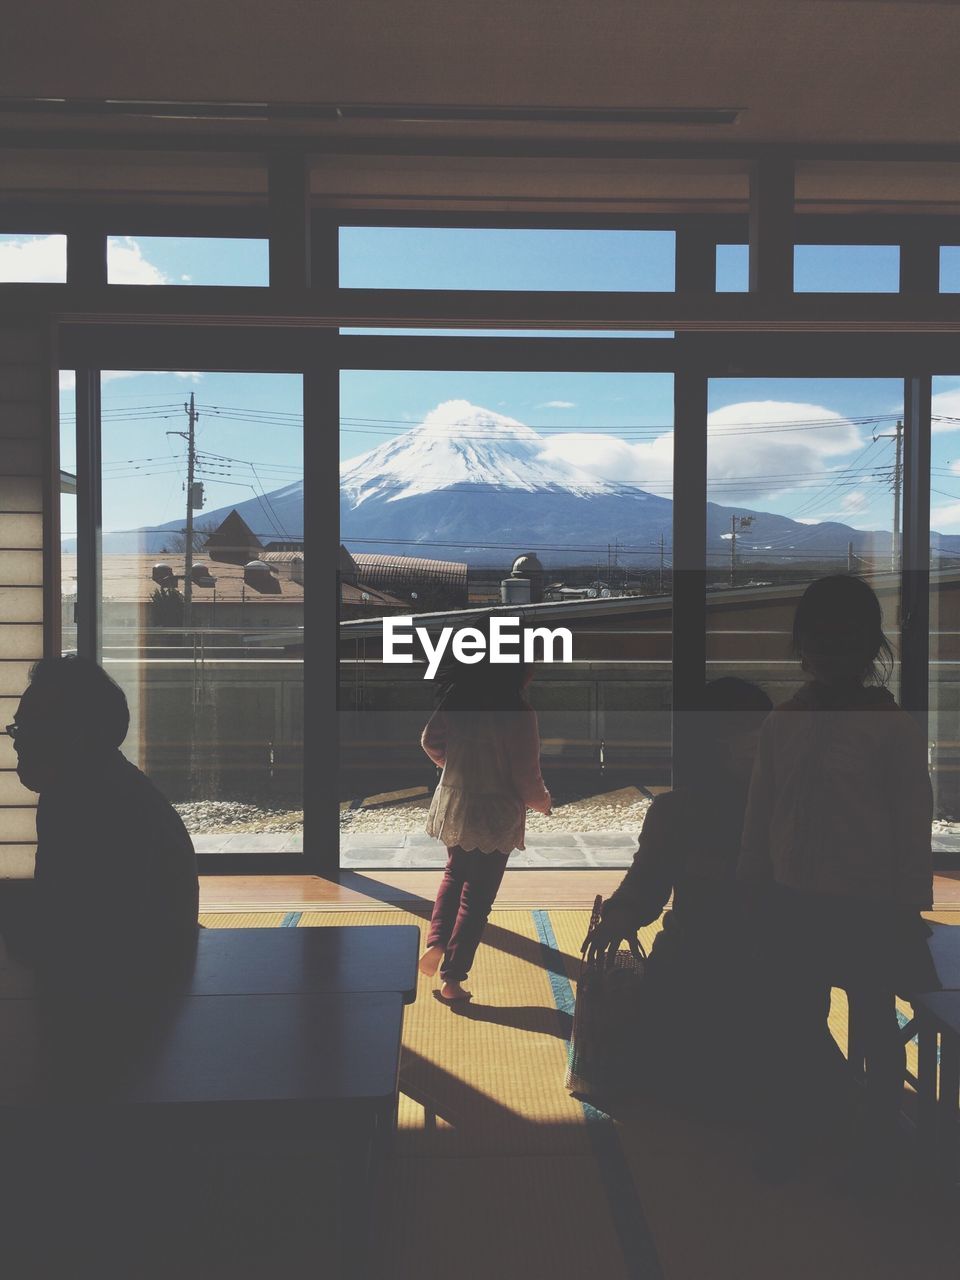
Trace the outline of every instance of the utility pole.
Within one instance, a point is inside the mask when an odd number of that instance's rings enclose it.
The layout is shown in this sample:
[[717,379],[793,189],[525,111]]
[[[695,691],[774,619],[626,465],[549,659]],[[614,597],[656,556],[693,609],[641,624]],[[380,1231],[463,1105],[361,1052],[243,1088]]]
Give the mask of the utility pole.
[[896,572],[899,566],[900,554],[900,523],[903,459],[903,421],[898,419],[894,433],[874,434],[874,439],[891,438],[895,440],[895,460],[892,477],[892,486],[894,498],[893,523],[891,539],[891,571]]
[[187,441],[188,449],[186,495],[186,508],[183,593],[184,599],[184,613],[183,624],[186,632],[191,628],[192,597],[193,541],[193,511],[202,504],[197,495],[194,477],[196,456],[195,441],[195,427],[199,417],[196,411],[195,400],[195,393],[191,392],[189,402],[184,402],[184,410],[188,418],[188,432],[167,432],[168,435],[175,435]]
[[736,544],[737,531],[750,527],[754,520],[754,516],[731,515],[731,554],[729,584],[732,588],[735,584]]
[[895,450],[894,493],[894,508],[892,538],[892,568],[895,573],[899,566],[900,514],[901,504],[902,468],[903,440],[903,423],[898,418],[895,434],[896,443]]
[[188,416],[188,460],[187,483],[186,527],[184,582],[184,630],[189,630],[191,626],[192,596],[194,483],[195,461],[195,426],[197,419],[195,404],[195,394],[191,391],[189,403],[185,403],[184,409]]
[[659,594],[663,595],[664,561],[664,534],[661,530],[659,537]]
[[848,540],[847,549],[847,569],[848,573],[853,573],[853,542]]

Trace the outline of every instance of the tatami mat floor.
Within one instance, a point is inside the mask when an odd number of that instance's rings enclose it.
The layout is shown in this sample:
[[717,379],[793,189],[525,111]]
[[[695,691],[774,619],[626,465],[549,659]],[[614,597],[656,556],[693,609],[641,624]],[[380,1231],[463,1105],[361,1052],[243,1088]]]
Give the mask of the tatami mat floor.
[[[398,1138],[387,1177],[376,1273],[378,1280],[580,1280],[600,1274],[607,1280],[879,1280],[914,1275],[929,1280],[956,1280],[960,1243],[952,1213],[918,1199],[889,1210],[843,1199],[822,1180],[781,1188],[762,1187],[751,1175],[749,1143],[736,1131],[692,1122],[652,1102],[634,1102],[614,1121],[569,1097],[562,1085],[579,949],[589,915],[585,910],[495,909],[470,980],[475,1000],[459,1013],[437,1001],[426,978],[406,1015]],[[209,927],[295,926],[424,923],[426,908],[214,914],[202,918]],[[736,1052],[736,1017],[756,1017],[759,1011],[731,1009],[731,1044],[707,1047],[707,1052]],[[841,1044],[846,1036],[846,1006],[835,999],[831,1023]]]

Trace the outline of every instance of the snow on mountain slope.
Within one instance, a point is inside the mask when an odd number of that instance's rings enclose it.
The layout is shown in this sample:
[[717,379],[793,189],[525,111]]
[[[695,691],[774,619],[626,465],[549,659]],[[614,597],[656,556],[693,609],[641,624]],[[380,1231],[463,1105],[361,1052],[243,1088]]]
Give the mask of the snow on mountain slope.
[[353,510],[374,498],[396,501],[461,485],[481,486],[527,491],[560,488],[581,497],[616,492],[622,487],[598,480],[572,464],[557,458],[545,458],[547,443],[536,431],[512,418],[459,399],[440,403],[418,426],[358,457],[341,464],[341,495]]

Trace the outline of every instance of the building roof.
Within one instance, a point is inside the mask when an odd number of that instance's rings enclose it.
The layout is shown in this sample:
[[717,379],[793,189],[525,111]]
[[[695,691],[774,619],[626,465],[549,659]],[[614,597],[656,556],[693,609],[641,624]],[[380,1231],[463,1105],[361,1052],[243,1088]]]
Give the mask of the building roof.
[[[150,600],[157,585],[151,577],[154,565],[158,563],[168,564],[182,585],[184,560],[182,555],[148,555],[140,553],[105,554],[102,559],[103,600],[144,604]],[[243,566],[211,560],[199,552],[195,558],[195,564],[206,564],[212,576],[216,579],[215,596],[217,603],[254,601],[258,604],[280,605],[303,604],[304,586],[283,573],[278,575],[280,592],[265,594],[244,585]],[[67,597],[76,593],[76,553],[64,553],[61,558],[62,593]],[[214,603],[214,588],[194,585],[192,598],[195,604]]]
[[357,567],[358,576],[364,581],[378,587],[384,587],[429,582],[433,585],[447,585],[464,592],[467,588],[467,563],[395,555],[358,553],[353,553],[352,558]]

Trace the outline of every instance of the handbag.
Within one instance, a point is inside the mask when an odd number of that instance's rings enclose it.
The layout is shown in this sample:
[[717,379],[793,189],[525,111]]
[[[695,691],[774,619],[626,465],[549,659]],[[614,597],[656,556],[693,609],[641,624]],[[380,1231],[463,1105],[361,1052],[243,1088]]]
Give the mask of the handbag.
[[601,919],[602,897],[598,895],[595,900],[581,957],[565,1086],[573,1094],[619,1093],[627,1089],[635,1073],[633,1048],[641,1015],[647,959],[641,944],[636,940],[637,954],[631,949],[621,947],[612,957],[587,958],[587,946]]

